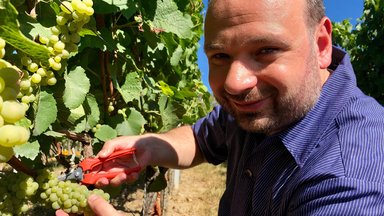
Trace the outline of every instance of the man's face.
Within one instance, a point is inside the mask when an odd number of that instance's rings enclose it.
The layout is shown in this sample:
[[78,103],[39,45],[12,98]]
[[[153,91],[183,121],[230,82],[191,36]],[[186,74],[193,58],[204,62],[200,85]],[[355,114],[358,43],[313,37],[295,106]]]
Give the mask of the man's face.
[[305,0],[292,2],[287,0],[218,0],[212,2],[207,14],[205,26],[205,49],[209,64],[209,81],[215,97],[222,106],[236,118],[241,127],[248,131],[272,134],[282,130],[292,123],[300,119],[313,107],[317,100],[322,86],[325,81],[318,64],[316,42],[306,23]]

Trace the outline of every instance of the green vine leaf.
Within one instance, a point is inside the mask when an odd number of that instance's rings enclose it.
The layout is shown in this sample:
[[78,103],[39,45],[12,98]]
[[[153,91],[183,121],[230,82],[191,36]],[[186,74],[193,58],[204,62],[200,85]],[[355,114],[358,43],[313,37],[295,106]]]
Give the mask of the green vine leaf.
[[185,15],[179,10],[177,5],[174,1],[170,0],[157,0],[157,6],[153,22],[153,26],[154,30],[158,30],[168,32],[174,33],[181,38],[192,38],[192,33],[191,29],[193,28],[193,23],[189,15]]
[[114,138],[117,137],[117,132],[113,128],[108,125],[103,125],[98,129],[97,130],[95,134],[95,137],[104,142]]
[[170,60],[171,65],[173,66],[177,66],[179,63],[182,56],[184,52],[181,46],[178,46],[175,51],[174,51]]
[[[98,1],[95,1],[93,7],[96,13],[103,14],[114,13],[120,11],[125,15],[133,14],[136,9],[136,1],[132,0],[102,0]],[[126,17],[129,18],[129,17],[130,16]]]
[[137,135],[141,133],[146,122],[145,118],[142,115],[142,114],[133,108],[130,108],[127,120],[126,120],[121,123],[117,125],[116,130],[119,136],[120,135]]
[[85,73],[85,70],[81,67],[77,67],[69,73],[64,76],[65,82],[65,88],[63,98],[65,106],[70,109],[74,109],[80,106],[84,101],[86,96],[89,91],[90,87],[90,82]]
[[123,98],[126,104],[127,103],[132,101],[135,99],[139,99],[142,91],[142,87],[141,83],[142,81],[139,77],[139,76],[136,72],[132,72],[127,74],[124,84],[121,87],[117,86],[117,90],[119,91]]
[[85,115],[80,122],[76,125],[74,132],[80,133],[83,131],[88,131],[97,124],[100,119],[100,112],[96,99],[93,95],[89,94],[88,94],[85,101],[84,102],[83,106],[85,113],[86,117]]
[[35,142],[29,142],[25,144],[16,146],[14,148],[15,154],[17,154],[19,156],[24,157],[31,160],[36,160],[34,159],[38,156],[40,149],[40,145],[38,141],[33,141]]
[[23,52],[39,61],[44,65],[48,65],[49,54],[49,50],[45,47],[36,43],[28,38],[24,35],[22,33],[19,28],[20,27],[17,18],[18,13],[12,4],[5,0],[0,0],[0,37],[4,39],[8,43],[19,50],[19,51]]
[[163,125],[162,130],[165,131],[170,130],[168,129],[175,128],[180,122],[180,120],[177,114],[179,111],[180,113],[183,108],[182,107],[178,105],[169,98],[165,96],[162,96],[159,100],[159,107],[162,119]]
[[52,137],[56,137],[61,138],[67,136],[65,134],[53,131],[48,131],[44,133],[44,135]]
[[56,121],[57,116],[57,112],[56,101],[53,95],[45,91],[41,91],[39,95],[39,99],[35,117],[33,135],[37,136],[46,131],[51,124]]

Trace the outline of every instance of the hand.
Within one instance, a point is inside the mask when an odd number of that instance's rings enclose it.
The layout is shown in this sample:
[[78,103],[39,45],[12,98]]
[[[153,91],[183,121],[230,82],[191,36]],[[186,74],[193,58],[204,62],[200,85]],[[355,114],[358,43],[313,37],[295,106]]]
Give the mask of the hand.
[[[114,207],[101,197],[97,195],[90,195],[88,198],[88,204],[96,216],[111,216],[109,215],[118,216],[122,216],[125,215],[121,213],[114,208]],[[57,210],[55,215],[58,216],[69,216],[69,214],[68,214],[62,210]]]
[[[148,165],[149,158],[150,158],[148,149],[147,151],[144,144],[146,139],[142,136],[123,136],[111,140],[105,143],[102,149],[97,156],[101,158],[105,158],[115,151],[134,147],[136,148],[136,152],[135,156],[139,166],[143,169]],[[100,169],[99,172],[107,171],[112,172],[122,172],[114,178],[110,180],[102,178],[97,181],[95,185],[98,187],[102,187],[110,184],[113,186],[117,186],[125,182],[132,182],[137,180],[139,176],[139,173],[133,173],[129,175],[125,174],[123,171],[137,165],[132,163],[132,159],[124,158],[117,158],[117,159],[103,163],[103,165]]]

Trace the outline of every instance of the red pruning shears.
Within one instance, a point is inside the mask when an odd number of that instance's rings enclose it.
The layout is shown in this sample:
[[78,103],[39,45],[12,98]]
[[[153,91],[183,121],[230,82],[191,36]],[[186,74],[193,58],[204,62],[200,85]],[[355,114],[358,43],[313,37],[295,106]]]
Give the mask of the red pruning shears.
[[122,172],[96,172],[95,168],[101,165],[105,162],[113,160],[120,157],[131,157],[133,163],[132,167],[124,170],[123,173],[129,174],[140,171],[141,168],[139,164],[136,160],[135,156],[136,148],[129,148],[113,152],[111,155],[106,158],[87,158],[80,162],[77,168],[70,172],[59,176],[58,179],[62,181],[69,180],[75,180],[84,184],[91,185],[96,183],[98,179],[104,177],[108,179],[112,179],[113,178]]

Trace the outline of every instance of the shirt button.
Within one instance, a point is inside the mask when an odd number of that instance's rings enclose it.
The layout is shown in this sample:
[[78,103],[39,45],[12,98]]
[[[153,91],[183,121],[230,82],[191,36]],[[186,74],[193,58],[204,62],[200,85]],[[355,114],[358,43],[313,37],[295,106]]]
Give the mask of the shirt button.
[[244,172],[245,175],[249,177],[253,177],[251,176],[253,175],[251,170],[250,169],[246,169]]

